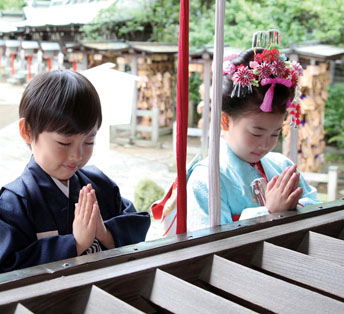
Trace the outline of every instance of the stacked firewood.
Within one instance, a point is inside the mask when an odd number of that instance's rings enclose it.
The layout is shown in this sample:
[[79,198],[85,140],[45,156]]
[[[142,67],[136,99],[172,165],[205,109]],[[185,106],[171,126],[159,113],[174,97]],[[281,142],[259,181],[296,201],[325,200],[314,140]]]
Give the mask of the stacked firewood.
[[[320,172],[324,161],[324,154],[323,154],[325,145],[324,122],[325,103],[328,97],[327,88],[330,82],[330,73],[327,63],[321,63],[317,65],[309,65],[304,71],[304,73],[300,80],[302,94],[301,107],[301,115],[300,117],[301,123],[298,127],[298,167],[300,171],[309,172]],[[288,117],[283,127],[283,132],[286,142],[286,150],[283,152],[287,155],[289,154],[290,136],[290,127],[289,125],[290,117]]]
[[[138,81],[138,101],[137,108],[140,110],[152,110],[153,107],[157,107],[160,109],[159,122],[160,127],[172,127],[173,123],[174,111],[173,101],[174,93],[174,58],[167,55],[146,55],[138,58],[138,76],[140,77],[140,81]],[[152,124],[151,117],[148,116],[138,117],[138,124],[150,126]]]

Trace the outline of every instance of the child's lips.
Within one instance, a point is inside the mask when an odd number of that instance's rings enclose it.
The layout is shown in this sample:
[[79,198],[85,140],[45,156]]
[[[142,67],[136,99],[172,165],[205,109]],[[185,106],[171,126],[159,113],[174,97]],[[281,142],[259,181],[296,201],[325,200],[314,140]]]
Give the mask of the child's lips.
[[252,154],[259,157],[264,155],[264,153],[262,153],[252,152]]
[[74,165],[64,165],[64,167],[71,171],[76,171],[78,168],[78,166]]

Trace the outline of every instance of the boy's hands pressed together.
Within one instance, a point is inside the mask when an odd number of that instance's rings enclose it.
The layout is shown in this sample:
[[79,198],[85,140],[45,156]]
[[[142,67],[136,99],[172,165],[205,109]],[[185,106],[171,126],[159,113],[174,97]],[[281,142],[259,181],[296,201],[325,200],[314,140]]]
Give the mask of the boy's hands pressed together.
[[103,220],[101,215],[96,197],[95,190],[93,190],[91,184],[88,184],[87,187],[88,192],[91,193],[92,200],[96,206],[97,206],[99,215],[98,216],[96,225],[96,229],[95,238],[101,242],[107,249],[113,248],[115,247],[113,238],[111,233],[106,227]]
[[95,238],[96,231],[97,221],[99,215],[99,209],[97,205],[94,201],[92,194],[87,187],[83,187],[80,191],[78,204],[75,204],[75,217],[73,223],[73,234],[76,242],[77,254],[78,256],[82,254],[85,250],[89,248],[93,242]]
[[302,188],[298,186],[300,175],[301,174],[296,172],[296,165],[287,167],[280,176],[274,178],[268,183],[267,188],[265,193],[266,201],[266,206],[270,213],[285,211],[291,209],[296,208],[299,200],[302,194],[303,190]]

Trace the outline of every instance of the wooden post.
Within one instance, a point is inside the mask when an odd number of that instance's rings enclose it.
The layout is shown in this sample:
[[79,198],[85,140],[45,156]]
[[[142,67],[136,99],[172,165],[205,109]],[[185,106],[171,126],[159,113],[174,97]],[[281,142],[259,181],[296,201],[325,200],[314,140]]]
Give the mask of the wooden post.
[[189,100],[189,106],[188,113],[189,111],[188,118],[188,127],[193,127],[194,110],[194,104],[193,100]]
[[15,74],[15,64],[14,66],[15,58],[15,54],[12,53],[11,56],[11,75],[14,76]]
[[290,148],[290,158],[293,162],[296,166],[297,165],[298,153],[298,127],[291,126],[290,129],[290,144],[289,142]]
[[[130,138],[130,142],[132,142],[135,140],[136,136],[137,115],[137,99],[138,97],[137,84],[134,85],[133,96],[132,108],[131,117],[131,127]],[[133,75],[137,75],[138,73],[137,60],[137,56],[135,55],[133,55],[131,61],[131,72]]]
[[158,141],[159,135],[159,117],[160,111],[159,107],[153,106],[152,111],[152,118],[151,116],[152,122],[151,139],[151,140],[155,145]]
[[330,85],[331,87],[334,83],[335,73],[335,62],[336,61],[332,60],[330,62]]
[[32,77],[31,68],[31,60],[32,62],[31,57],[32,59],[31,55],[28,55],[27,58],[27,65],[28,69],[27,80],[30,81]]
[[48,58],[47,61],[47,65],[49,73],[51,70],[51,58]]
[[331,201],[336,200],[337,196],[338,175],[338,167],[336,166],[329,166],[328,171],[328,196],[327,201]]

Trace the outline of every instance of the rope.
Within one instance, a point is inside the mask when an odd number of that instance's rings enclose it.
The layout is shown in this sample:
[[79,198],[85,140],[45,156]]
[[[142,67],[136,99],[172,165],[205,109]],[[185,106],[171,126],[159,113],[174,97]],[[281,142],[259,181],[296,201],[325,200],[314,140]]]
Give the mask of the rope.
[[176,153],[177,169],[177,184],[178,188],[177,199],[177,222],[176,233],[178,234],[186,232],[187,228],[187,212],[186,171],[187,132],[188,122],[188,105],[189,75],[188,71],[189,63],[189,0],[180,0],[180,23],[179,32],[178,55],[177,86],[177,106],[176,110],[177,118]]
[[213,63],[214,68],[213,69],[213,91],[211,117],[211,126],[209,148],[209,164],[208,168],[209,174],[209,209],[210,227],[212,227],[220,224],[221,216],[220,180],[219,175],[219,151],[220,129],[220,122],[222,102],[221,91],[222,93],[222,78],[223,56],[224,30],[225,0],[216,0],[216,7],[215,30],[215,35]]

